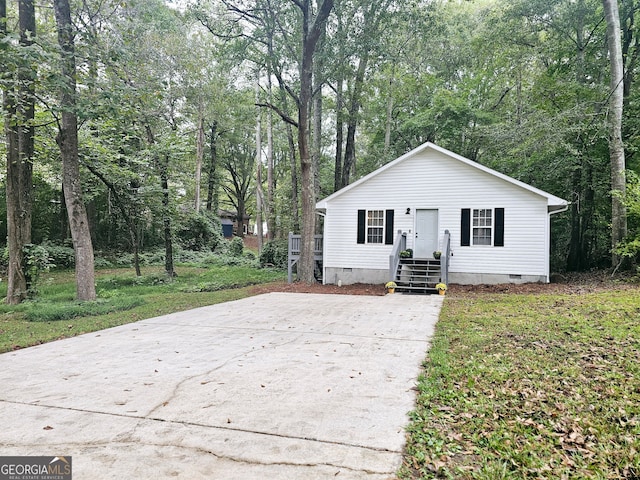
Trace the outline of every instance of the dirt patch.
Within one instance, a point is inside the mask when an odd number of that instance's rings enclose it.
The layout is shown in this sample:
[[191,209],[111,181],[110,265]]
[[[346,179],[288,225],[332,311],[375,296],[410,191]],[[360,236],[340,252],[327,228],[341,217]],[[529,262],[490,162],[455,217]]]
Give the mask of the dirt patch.
[[[450,284],[447,294],[485,293],[494,294],[537,294],[541,293],[554,294],[577,294],[594,292],[612,288],[619,289],[638,288],[638,279],[624,274],[618,274],[612,277],[610,272],[604,271],[593,271],[595,272],[569,273],[554,276],[552,282],[547,284],[541,283],[482,285],[464,285]],[[338,286],[336,285],[308,284],[300,282],[289,284],[285,282],[278,282],[254,287],[255,294],[276,292],[335,294],[360,295],[385,295],[386,291],[383,284],[359,284]]]
[[381,296],[387,294],[383,284],[359,284],[338,286],[336,285],[308,284],[301,282],[296,282],[289,284],[285,282],[278,282],[254,286],[252,291],[257,294],[275,292],[304,293],[333,294],[360,295],[364,295]]

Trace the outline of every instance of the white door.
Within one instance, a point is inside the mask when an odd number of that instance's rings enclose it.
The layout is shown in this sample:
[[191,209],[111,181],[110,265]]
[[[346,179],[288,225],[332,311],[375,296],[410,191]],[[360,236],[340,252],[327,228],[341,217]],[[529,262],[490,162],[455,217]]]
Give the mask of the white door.
[[414,244],[414,257],[419,258],[429,258],[433,257],[433,252],[438,249],[438,210],[432,209],[418,209],[416,212],[416,220]]

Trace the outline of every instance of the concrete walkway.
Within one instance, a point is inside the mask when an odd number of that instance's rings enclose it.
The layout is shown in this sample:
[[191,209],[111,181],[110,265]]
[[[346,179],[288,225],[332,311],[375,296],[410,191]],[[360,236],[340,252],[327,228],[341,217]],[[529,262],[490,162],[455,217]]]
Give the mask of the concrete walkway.
[[72,455],[74,480],[177,478],[192,479],[391,479],[400,465],[406,425],[415,400],[414,386],[442,304],[441,296],[361,296],[273,293],[182,312],[0,355],[0,455]]

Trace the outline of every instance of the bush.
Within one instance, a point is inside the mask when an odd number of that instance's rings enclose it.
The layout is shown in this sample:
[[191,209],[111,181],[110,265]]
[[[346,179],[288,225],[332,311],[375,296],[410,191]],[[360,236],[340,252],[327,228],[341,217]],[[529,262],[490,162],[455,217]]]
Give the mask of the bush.
[[209,212],[196,212],[192,210],[186,210],[181,213],[176,226],[176,232],[177,240],[181,247],[188,250],[199,251],[207,250],[214,251],[221,243],[223,238],[221,225],[219,219]]
[[288,254],[288,240],[285,239],[281,240],[274,240],[266,243],[263,248],[259,258],[260,263],[262,266],[271,265],[282,269],[287,268]]
[[46,242],[41,245],[46,249],[51,262],[55,268],[66,269],[71,268],[75,266],[75,253],[73,247],[66,245],[62,245]]
[[29,297],[33,297],[37,295],[37,286],[41,273],[47,271],[56,265],[51,262],[48,251],[44,246],[31,244],[27,244],[23,246],[23,267],[26,279],[27,288]]
[[112,262],[105,258],[97,256],[95,256],[94,259],[94,267],[97,269],[102,269],[111,268],[115,265]]
[[229,242],[228,249],[228,253],[235,257],[241,257],[243,253],[244,245],[243,240],[239,237],[235,237]]

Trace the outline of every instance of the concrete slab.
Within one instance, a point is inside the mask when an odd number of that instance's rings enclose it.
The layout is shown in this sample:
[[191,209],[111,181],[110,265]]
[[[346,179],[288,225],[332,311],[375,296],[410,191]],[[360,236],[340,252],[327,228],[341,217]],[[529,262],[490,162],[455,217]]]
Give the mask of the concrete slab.
[[170,478],[249,479],[391,479],[400,465],[405,438],[404,429],[415,400],[414,386],[442,304],[441,296],[362,296],[273,293],[174,314],[0,355],[0,419],[0,450],[3,455],[73,455],[74,479]]

